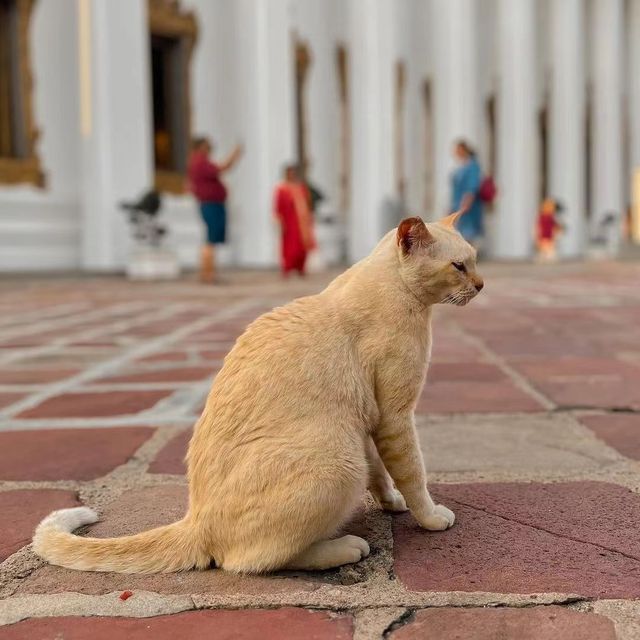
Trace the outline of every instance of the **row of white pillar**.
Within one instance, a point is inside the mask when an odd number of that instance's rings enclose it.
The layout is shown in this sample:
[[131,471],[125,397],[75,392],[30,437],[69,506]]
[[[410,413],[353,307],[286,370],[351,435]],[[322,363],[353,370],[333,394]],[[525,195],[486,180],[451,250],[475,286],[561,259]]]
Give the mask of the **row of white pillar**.
[[[577,256],[584,252],[591,236],[605,231],[601,224],[606,215],[614,213],[618,222],[606,229],[611,246],[619,245],[627,200],[623,190],[631,184],[623,160],[624,57],[623,0],[592,0],[590,14],[585,0],[560,0],[549,3],[550,48],[548,194],[559,199],[566,206],[565,223],[568,231],[561,237],[560,249],[564,256]],[[542,53],[536,50],[536,0],[498,0],[499,23],[498,176],[502,195],[499,202],[495,252],[497,256],[518,258],[529,255],[535,211],[539,198],[539,149],[537,123],[539,104],[537,92],[536,61]],[[587,123],[587,103],[592,113]],[[587,125],[591,142],[587,149]],[[631,143],[637,147],[640,142],[637,138]],[[640,113],[632,118],[640,121]]]
[[[201,38],[200,46],[206,47],[211,87],[201,85],[197,95],[211,111],[196,118],[196,129],[211,132],[224,142],[227,129],[241,133],[248,152],[232,181],[243,187],[233,191],[238,260],[245,264],[274,264],[275,244],[268,211],[271,190],[283,162],[293,156],[293,96],[290,3],[286,0],[218,0],[198,4],[210,27],[217,11],[225,11],[224,28],[232,32],[222,51],[212,39]],[[623,44],[625,40],[622,0],[593,0],[590,21],[585,0],[553,0],[549,5],[550,86],[549,193],[565,203],[568,232],[562,240],[562,254],[572,256],[583,253],[588,232],[586,205],[587,182],[585,133],[587,69],[591,78],[591,152],[589,184],[593,226],[610,211],[622,215],[627,176],[623,176]],[[152,182],[147,38],[144,2],[105,3],[100,0],[79,0],[89,6],[90,80],[92,127],[84,136],[84,265],[91,268],[110,268],[122,262],[124,223],[115,219],[114,203]],[[395,0],[350,0],[347,14],[351,89],[351,206],[348,229],[349,259],[365,256],[384,230],[384,203],[394,191],[393,160],[393,69],[399,53],[398,35],[392,27],[397,6]],[[531,254],[534,217],[539,204],[538,51],[536,0],[496,0],[497,179],[500,192],[495,219],[492,251],[499,257],[522,258]],[[432,0],[435,105],[436,216],[446,208],[451,141],[461,136],[480,142],[481,103],[480,66],[492,62],[478,58],[478,4],[476,0]],[[640,162],[640,80],[630,83],[631,162]],[[629,0],[629,31],[631,70],[640,68],[640,0]],[[312,158],[324,167],[331,163],[311,149]],[[233,60],[233,77],[217,61]],[[234,108],[216,107],[220,100],[227,100]]]
[[[433,0],[430,30],[434,43],[436,190],[434,218],[448,207],[451,145],[459,136],[481,144],[482,65],[493,65],[497,100],[497,176],[499,197],[490,225],[489,249],[496,257],[517,259],[532,255],[535,217],[540,201],[540,153],[539,113],[544,99],[539,90],[541,73],[546,76],[549,105],[547,195],[558,198],[566,208],[564,220],[567,230],[560,240],[560,253],[567,257],[584,255],[590,236],[601,231],[600,223],[609,213],[616,213],[618,223],[609,227],[611,245],[619,243],[630,181],[624,160],[623,135],[623,109],[626,77],[630,86],[630,166],[640,166],[640,82],[637,78],[640,65],[640,0],[629,0],[629,34],[624,35],[624,0],[557,0],[548,3],[548,33],[541,38],[540,7],[536,0],[495,0],[495,60],[480,57],[478,31],[480,6],[477,0]],[[385,35],[380,33],[380,8],[376,12],[370,4],[357,23],[360,41],[368,39],[378,44],[362,61],[372,74],[393,60],[380,60],[378,54]],[[371,117],[371,123],[357,125],[367,129],[367,156],[385,153],[379,121],[371,116],[375,109],[369,99],[365,113],[355,105],[354,117]],[[363,195],[360,201],[368,204],[367,210],[353,210],[352,214],[360,226],[375,210],[371,204],[385,197],[384,180],[361,181],[378,192]],[[548,37],[548,70],[539,68],[547,53],[539,50],[540,42]],[[629,42],[630,72],[625,75],[625,42]],[[587,150],[587,105],[590,101],[590,146]],[[361,256],[372,241],[366,241],[367,246],[355,247],[354,257]],[[378,138],[379,153],[370,148]],[[372,82],[381,88],[378,76]],[[357,39],[352,46],[362,46]]]

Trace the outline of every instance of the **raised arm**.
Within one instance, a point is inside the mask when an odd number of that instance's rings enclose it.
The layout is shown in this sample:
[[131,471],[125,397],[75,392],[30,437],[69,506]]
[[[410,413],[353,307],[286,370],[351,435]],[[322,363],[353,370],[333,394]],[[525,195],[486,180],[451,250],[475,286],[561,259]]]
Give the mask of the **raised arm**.
[[232,151],[226,159],[218,165],[218,169],[221,173],[226,171],[232,168],[237,162],[243,154],[243,149],[242,145],[238,144]]

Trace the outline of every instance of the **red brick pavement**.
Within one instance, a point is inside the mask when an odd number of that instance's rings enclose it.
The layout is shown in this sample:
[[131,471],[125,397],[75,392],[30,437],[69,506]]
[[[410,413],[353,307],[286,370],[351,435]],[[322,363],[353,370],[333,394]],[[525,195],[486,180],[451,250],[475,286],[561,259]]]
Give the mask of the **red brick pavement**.
[[585,425],[599,438],[628,458],[640,461],[640,413],[630,413],[628,414],[616,414],[581,416],[580,420]]
[[2,516],[0,520],[0,562],[22,547],[29,543],[35,526],[49,513],[57,509],[80,506],[74,492],[54,489],[24,489],[0,492],[0,512]]
[[[493,440],[484,451],[478,443],[479,469],[439,470],[433,495],[456,511],[456,526],[443,533],[422,532],[408,513],[390,518],[371,508],[346,529],[368,538],[373,554],[358,565],[328,572],[251,577],[230,575],[218,570],[151,576],[81,573],[50,566],[37,566],[26,547],[37,522],[51,510],[80,504],[78,495],[101,512],[102,520],[90,532],[97,536],[125,535],[180,518],[188,506],[183,478],[166,479],[157,474],[184,475],[183,460],[191,429],[207,390],[202,382],[214,374],[241,329],[261,311],[319,287],[321,281],[278,283],[268,274],[235,274],[232,286],[208,289],[189,283],[132,286],[115,279],[85,280],[7,287],[0,310],[11,314],[40,312],[50,318],[46,332],[32,329],[40,318],[0,323],[0,561],[1,597],[31,599],[53,596],[52,604],[41,604],[55,618],[35,618],[0,627],[2,638],[92,637],[177,637],[290,638],[352,638],[357,626],[363,637],[519,638],[613,639],[613,612],[600,615],[570,609],[566,603],[578,597],[581,608],[597,607],[601,599],[619,599],[620,616],[629,618],[640,595],[640,548],[637,542],[640,478],[638,437],[640,404],[640,266],[488,269],[486,292],[468,308],[439,307],[435,315],[433,362],[417,411],[438,420],[442,451],[429,449],[429,460],[453,459],[462,443],[447,437],[447,426],[463,418],[482,428],[493,420],[514,418],[515,431],[532,415],[557,428],[557,445],[552,430],[519,458],[519,466],[497,464],[518,441],[516,434],[506,449]],[[61,604],[63,594],[81,593],[97,615],[114,615],[99,598],[115,599],[120,607],[139,607],[145,591],[157,595],[160,602],[135,614],[151,616],[82,618],[72,604]],[[581,447],[556,471],[527,462],[547,447],[562,452],[566,441],[559,437],[568,424]],[[170,598],[186,598],[194,605],[218,609],[168,615]],[[542,601],[557,602],[555,606],[517,608]],[[127,589],[134,593],[125,603],[116,597]],[[79,305],[66,313],[55,311],[70,303]],[[478,599],[501,607],[478,608]],[[522,449],[533,446],[523,433]]]
[[0,480],[27,481],[64,480],[87,480],[103,476],[128,460],[153,433],[153,429],[142,427],[123,428],[81,429],[50,429],[35,431],[18,431],[0,432]]
[[67,393],[52,397],[31,409],[26,410],[19,414],[18,418],[67,418],[78,417],[82,418],[125,415],[134,414],[150,408],[163,398],[170,394],[166,391],[112,391],[104,392]]
[[464,609],[442,608],[419,611],[405,625],[386,636],[394,640],[412,640],[432,638],[439,640],[461,640],[465,639],[486,640],[616,640],[616,634],[612,621],[602,616],[581,613],[564,609],[557,606],[523,609]]
[[192,434],[192,430],[188,429],[178,434],[169,442],[162,449],[151,463],[148,469],[150,473],[177,474],[183,474],[186,472],[185,459],[188,444]]
[[54,638],[69,640],[112,640],[117,637],[129,640],[173,640],[180,638],[191,640],[288,640],[349,640],[352,636],[353,623],[351,617],[345,614],[331,615],[325,612],[285,608],[280,610],[212,611],[190,612],[144,619],[120,618],[61,618],[30,620],[5,628],[2,632],[3,640],[48,640]]
[[557,592],[604,598],[640,598],[640,542],[635,532],[640,514],[640,496],[622,487],[607,484],[575,482],[568,484],[490,484],[442,485],[435,490],[436,497],[457,513],[457,526],[440,535],[425,535],[408,514],[394,521],[395,573],[408,589],[423,591],[482,591],[502,593],[520,593]]

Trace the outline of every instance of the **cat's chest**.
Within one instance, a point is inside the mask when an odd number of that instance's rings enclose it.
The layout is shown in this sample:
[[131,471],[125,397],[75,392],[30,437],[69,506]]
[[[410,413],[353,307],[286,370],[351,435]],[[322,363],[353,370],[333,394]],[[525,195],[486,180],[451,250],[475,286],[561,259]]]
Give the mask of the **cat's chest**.
[[407,376],[421,378],[424,374],[430,358],[431,352],[431,332],[429,331],[400,336],[390,346],[390,350],[393,355],[393,359],[401,365]]

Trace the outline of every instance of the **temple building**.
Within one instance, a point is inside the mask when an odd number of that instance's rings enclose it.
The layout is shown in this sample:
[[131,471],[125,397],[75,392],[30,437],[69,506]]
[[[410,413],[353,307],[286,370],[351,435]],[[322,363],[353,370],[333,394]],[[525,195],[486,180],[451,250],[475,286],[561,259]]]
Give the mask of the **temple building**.
[[296,160],[326,197],[319,212],[339,257],[348,262],[362,258],[405,213],[436,220],[449,209],[453,141],[463,137],[476,148],[485,174],[493,176],[499,193],[486,218],[486,252],[500,260],[532,257],[534,220],[542,198],[552,195],[565,205],[559,254],[570,259],[585,255],[594,237],[606,233],[614,246],[622,244],[633,209],[633,182],[640,165],[640,0],[0,0],[0,271],[77,269],[109,272],[122,270],[131,247],[126,217],[118,206],[154,186],[161,192],[169,242],[186,267],[195,263],[202,230],[193,199],[186,190],[185,171],[191,136],[204,133],[214,140],[218,157],[241,141],[246,154],[228,176],[230,237],[223,261],[236,266],[267,267],[277,264],[276,232],[271,213],[271,193],[284,164]]

